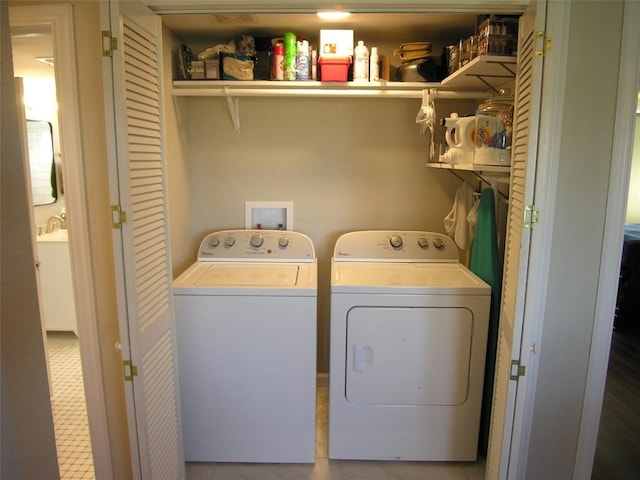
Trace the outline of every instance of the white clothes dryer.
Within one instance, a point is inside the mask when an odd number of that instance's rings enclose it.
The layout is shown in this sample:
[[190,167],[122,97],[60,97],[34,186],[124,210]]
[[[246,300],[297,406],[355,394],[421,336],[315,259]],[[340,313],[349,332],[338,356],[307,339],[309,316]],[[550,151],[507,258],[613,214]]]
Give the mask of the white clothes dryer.
[[491,288],[459,262],[457,249],[450,237],[430,232],[398,231],[362,231],[344,234],[336,241],[331,269],[331,313],[329,421],[329,459],[344,459],[442,461],[472,461],[477,459],[477,453]]
[[222,462],[313,463],[315,459],[317,266],[313,244],[307,236],[297,232],[274,230],[228,230],[210,233],[202,240],[196,262],[174,281],[174,289],[185,460],[189,461]]

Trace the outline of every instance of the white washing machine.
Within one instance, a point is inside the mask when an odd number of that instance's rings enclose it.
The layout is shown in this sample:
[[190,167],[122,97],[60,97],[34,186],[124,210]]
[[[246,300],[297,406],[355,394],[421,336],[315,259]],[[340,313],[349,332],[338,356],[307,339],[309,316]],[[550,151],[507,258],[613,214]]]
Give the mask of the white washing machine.
[[344,234],[336,242],[331,269],[331,318],[329,428],[329,459],[346,459],[440,461],[472,461],[477,459],[477,451],[490,301],[490,287],[460,263],[455,243],[447,236],[429,232],[399,231],[362,231]]
[[217,462],[248,462],[311,463],[315,461],[317,269],[314,247],[310,239],[301,233],[275,230],[229,230],[211,233],[205,237],[200,246],[197,261],[174,281],[174,289],[185,460],[190,461]]

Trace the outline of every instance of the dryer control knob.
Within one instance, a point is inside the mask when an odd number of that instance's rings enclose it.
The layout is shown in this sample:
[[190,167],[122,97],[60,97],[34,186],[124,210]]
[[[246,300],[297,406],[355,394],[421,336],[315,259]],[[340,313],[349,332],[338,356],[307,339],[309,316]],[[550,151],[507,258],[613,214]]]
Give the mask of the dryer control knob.
[[392,235],[389,240],[390,245],[394,248],[398,248],[402,247],[403,243],[403,240],[401,236],[396,234],[397,235]]
[[262,235],[258,234],[255,234],[251,236],[250,241],[251,246],[257,248],[263,245],[264,239]]
[[231,236],[230,236],[225,239],[224,244],[227,247],[232,247],[235,243],[235,238]]
[[283,248],[286,248],[289,244],[289,240],[287,237],[283,236],[284,237],[280,237],[279,242],[279,246]]
[[444,241],[440,238],[438,237],[433,240],[434,247],[439,250],[443,249],[444,247]]
[[220,242],[219,238],[215,236],[208,239],[208,245],[212,247],[216,247],[219,246]]
[[420,248],[425,249],[429,247],[428,239],[424,237],[420,237],[418,240],[418,244]]

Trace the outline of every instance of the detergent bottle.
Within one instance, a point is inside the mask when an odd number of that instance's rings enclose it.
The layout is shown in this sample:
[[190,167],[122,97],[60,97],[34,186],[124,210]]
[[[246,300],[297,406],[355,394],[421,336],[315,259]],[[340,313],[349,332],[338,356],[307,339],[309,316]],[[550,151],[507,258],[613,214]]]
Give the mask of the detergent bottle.
[[474,146],[476,118],[475,116],[459,117],[457,113],[451,113],[450,117],[444,118],[444,124],[446,128],[445,137],[448,146],[448,150],[441,156],[441,161],[445,163],[453,164],[473,164],[474,156],[475,144]]

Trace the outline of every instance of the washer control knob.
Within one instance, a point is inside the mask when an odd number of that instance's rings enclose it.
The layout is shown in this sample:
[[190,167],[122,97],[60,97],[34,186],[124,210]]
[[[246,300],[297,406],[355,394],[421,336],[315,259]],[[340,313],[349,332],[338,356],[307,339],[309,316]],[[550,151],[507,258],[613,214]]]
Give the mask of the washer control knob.
[[403,238],[399,235],[395,234],[390,237],[389,242],[392,247],[397,249],[398,248],[402,247],[403,243]]
[[425,249],[429,247],[428,239],[424,237],[420,237],[418,240],[418,244],[420,248]]
[[439,250],[443,249],[444,247],[444,241],[441,239],[443,238],[438,237],[433,240],[434,247]]
[[219,238],[216,236],[212,236],[214,237],[210,237],[208,241],[208,245],[215,248],[215,247],[219,246],[220,242]]
[[282,236],[281,238],[280,236],[279,243],[278,241],[280,247],[285,248],[289,245],[289,238],[285,237],[287,236]]
[[224,244],[227,247],[232,247],[235,243],[235,239],[233,236],[229,236],[225,239]]
[[262,235],[260,234],[255,234],[251,236],[250,241],[250,245],[253,247],[257,248],[263,245],[264,239]]

